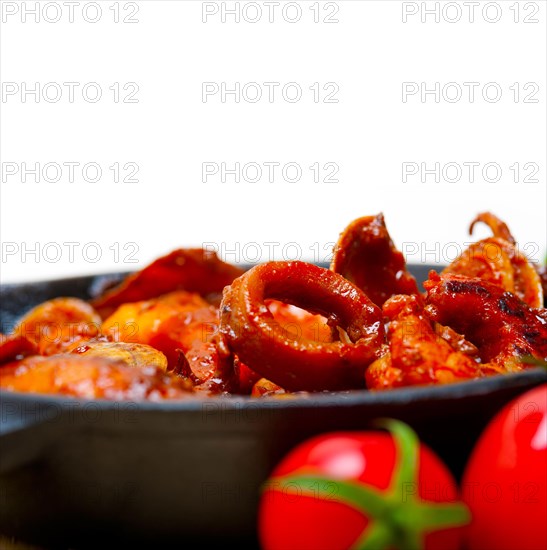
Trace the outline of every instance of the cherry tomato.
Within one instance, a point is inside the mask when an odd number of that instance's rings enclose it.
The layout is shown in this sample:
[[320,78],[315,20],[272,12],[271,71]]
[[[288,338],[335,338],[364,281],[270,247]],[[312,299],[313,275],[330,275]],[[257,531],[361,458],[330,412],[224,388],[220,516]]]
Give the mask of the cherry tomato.
[[469,550],[545,550],[547,546],[547,383],[524,393],[504,407],[490,422],[479,438],[469,458],[462,480],[462,494],[472,513],[472,521],[467,530],[467,535]]
[[288,550],[399,549],[456,550],[460,548],[462,527],[469,519],[467,508],[459,502],[456,482],[447,468],[433,451],[420,442],[410,427],[400,421],[386,420],[382,423],[391,431],[333,432],[314,437],[295,447],[277,466],[264,486],[259,507],[258,528],[261,545],[264,550]]

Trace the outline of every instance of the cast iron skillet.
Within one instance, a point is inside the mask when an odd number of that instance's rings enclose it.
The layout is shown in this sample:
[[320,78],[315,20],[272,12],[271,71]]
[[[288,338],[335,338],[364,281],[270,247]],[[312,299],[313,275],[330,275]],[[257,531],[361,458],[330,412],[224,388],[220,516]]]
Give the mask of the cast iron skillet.
[[[378,393],[359,391],[298,397],[290,400],[258,400],[244,397],[207,399],[200,402],[120,403],[7,392],[0,392],[0,533],[49,548],[85,549],[118,545],[151,548],[203,548],[236,543],[237,548],[257,548],[256,515],[260,487],[277,461],[292,447],[309,436],[333,430],[359,430],[367,427],[377,417],[396,417],[409,423],[449,466],[458,480],[474,442],[490,418],[511,398],[547,380],[547,372],[538,368],[526,372],[437,387],[417,387]],[[97,277],[83,277],[37,283],[6,285],[0,288],[2,332],[9,332],[17,318],[39,302],[57,296],[91,297],[108,278],[119,279],[123,273]],[[419,281],[424,280],[430,266],[410,266]]]

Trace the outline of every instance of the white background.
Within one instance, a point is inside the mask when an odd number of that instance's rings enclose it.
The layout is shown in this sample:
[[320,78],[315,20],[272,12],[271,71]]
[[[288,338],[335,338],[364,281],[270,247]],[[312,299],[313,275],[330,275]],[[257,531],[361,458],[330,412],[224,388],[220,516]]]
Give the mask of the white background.
[[[353,218],[383,212],[394,241],[411,262],[445,263],[466,243],[489,233],[482,227],[471,240],[466,229],[477,212],[490,211],[507,221],[523,250],[535,260],[545,258],[546,232],[546,2],[292,1],[292,6],[239,2],[240,22],[222,10],[237,8],[236,2],[171,1],[2,2],[1,47],[1,195],[2,283],[140,268],[156,257],[178,247],[215,246],[227,262],[265,261],[271,259],[326,260],[339,233]],[[220,173],[203,180],[203,163],[279,163],[272,183],[265,167],[261,182],[222,180]],[[203,98],[203,87],[259,84],[264,97],[252,104],[257,86],[247,87],[238,102],[229,94],[223,103],[220,93]],[[295,162],[303,171],[299,182],[284,181],[281,166]],[[282,92],[286,83],[296,83],[303,93],[299,101],[285,101]],[[439,163],[441,173],[409,175],[404,182],[403,165],[433,169]],[[338,172],[325,182],[328,171],[320,170],[318,183],[309,167],[333,162]],[[121,180],[136,166],[135,182],[115,182],[110,167],[119,162]],[[85,177],[81,166],[94,162],[103,170],[98,182],[92,169]],[[474,181],[469,181],[467,163],[477,162]],[[64,162],[77,162],[73,183]],[[22,173],[52,163],[46,174]],[[272,103],[265,82],[276,82]],[[494,170],[482,177],[485,164],[491,163]],[[440,89],[439,98],[421,91]],[[23,92],[38,86],[39,96]],[[337,103],[324,103],[329,91]],[[318,82],[319,98],[309,87]],[[74,98],[65,82],[74,82]],[[99,86],[101,99],[91,102]],[[55,166],[63,167],[60,182]]]

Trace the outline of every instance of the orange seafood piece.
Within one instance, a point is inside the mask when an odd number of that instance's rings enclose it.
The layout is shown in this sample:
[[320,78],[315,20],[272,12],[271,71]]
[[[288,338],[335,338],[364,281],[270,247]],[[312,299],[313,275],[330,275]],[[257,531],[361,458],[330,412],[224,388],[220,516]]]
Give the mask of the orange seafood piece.
[[39,355],[52,355],[68,350],[76,341],[82,341],[97,337],[100,333],[101,318],[91,305],[80,299],[68,297],[60,297],[42,303],[31,310],[22,317],[13,332],[14,335],[25,337],[37,346]]
[[111,342],[99,340],[90,340],[83,343],[77,343],[74,348],[69,351],[72,353],[87,357],[98,357],[105,358],[122,362],[128,366],[139,367],[154,366],[166,371],[167,369],[167,359],[163,353],[151,346],[143,344],[120,342]]
[[284,389],[270,381],[264,378],[259,379],[253,387],[251,394],[252,397],[266,397],[279,396],[286,395],[287,392]]
[[191,385],[180,377],[164,372],[160,367],[150,366],[142,368],[131,367],[122,362],[102,357],[88,357],[69,354],[61,354],[47,357],[33,356],[6,365],[0,369],[0,388],[15,391],[63,395],[91,399],[99,398],[111,400],[126,400],[139,401],[146,400],[157,401],[167,399],[182,399],[191,396]]
[[197,294],[183,291],[177,291],[152,300],[123,304],[102,324],[102,332],[114,341],[132,342],[150,345],[165,354],[170,370],[179,371],[180,351],[184,354],[197,385],[202,385],[200,389],[220,392],[226,390],[228,381],[232,378],[225,357],[220,352],[218,344],[218,310]]

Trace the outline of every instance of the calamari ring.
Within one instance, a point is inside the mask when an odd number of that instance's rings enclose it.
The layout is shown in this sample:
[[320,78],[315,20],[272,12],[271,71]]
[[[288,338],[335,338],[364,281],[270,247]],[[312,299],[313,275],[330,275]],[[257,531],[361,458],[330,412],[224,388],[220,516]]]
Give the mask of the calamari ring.
[[[305,262],[294,261],[290,262],[270,262],[255,266],[224,289],[220,312],[220,330],[230,350],[252,369],[272,382],[290,391],[306,391],[339,390],[365,387],[364,374],[367,366],[378,357],[384,335],[382,312],[364,293],[342,276],[329,270]],[[321,342],[312,341],[287,332],[276,322],[265,304],[267,298],[285,301],[316,314],[320,314],[328,318],[330,327],[343,329],[347,335],[347,341]]]

